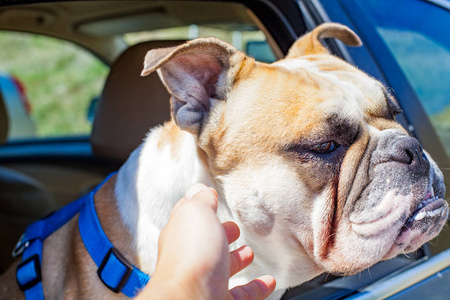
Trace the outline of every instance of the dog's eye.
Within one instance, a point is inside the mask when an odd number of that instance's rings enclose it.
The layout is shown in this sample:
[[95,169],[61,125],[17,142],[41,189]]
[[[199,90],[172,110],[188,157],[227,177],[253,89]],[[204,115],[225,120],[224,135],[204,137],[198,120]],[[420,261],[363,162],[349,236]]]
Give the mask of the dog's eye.
[[400,108],[395,108],[392,113],[393,113],[394,117],[395,116],[399,114],[403,113],[403,110]]
[[310,150],[319,154],[327,154],[332,152],[336,150],[340,145],[333,141],[329,141],[320,144],[314,145]]

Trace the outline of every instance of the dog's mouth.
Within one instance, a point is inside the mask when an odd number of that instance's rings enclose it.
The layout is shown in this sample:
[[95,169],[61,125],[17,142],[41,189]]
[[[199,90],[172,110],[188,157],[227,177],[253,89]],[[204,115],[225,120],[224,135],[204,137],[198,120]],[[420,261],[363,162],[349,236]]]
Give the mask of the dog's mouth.
[[444,213],[443,209],[446,205],[445,200],[438,196],[433,194],[433,189],[426,192],[426,194],[406,221],[402,229],[402,231],[412,228],[416,222],[419,222],[425,219],[439,219],[442,215]]
[[388,252],[384,257],[385,260],[398,254],[400,250],[403,252],[410,252],[415,250],[438,234],[446,222],[448,215],[448,206],[445,200],[441,197],[434,194],[431,188],[425,195],[425,197],[419,202],[414,210],[406,220],[390,250]]

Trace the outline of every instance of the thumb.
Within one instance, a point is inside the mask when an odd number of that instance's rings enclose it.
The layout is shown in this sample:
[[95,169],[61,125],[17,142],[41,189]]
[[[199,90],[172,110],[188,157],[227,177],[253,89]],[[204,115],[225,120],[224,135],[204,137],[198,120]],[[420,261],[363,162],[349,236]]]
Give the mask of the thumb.
[[218,207],[218,196],[216,191],[212,188],[210,188],[203,184],[198,183],[189,188],[185,195],[185,201],[187,201],[198,204],[207,206],[211,208],[216,212]]

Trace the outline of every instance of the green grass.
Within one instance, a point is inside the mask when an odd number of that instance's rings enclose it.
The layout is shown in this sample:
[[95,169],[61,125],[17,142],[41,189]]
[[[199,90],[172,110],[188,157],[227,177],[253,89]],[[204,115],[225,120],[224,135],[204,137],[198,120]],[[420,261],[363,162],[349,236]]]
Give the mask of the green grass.
[[443,145],[446,151],[448,156],[450,156],[450,106],[448,106],[443,112],[436,114],[431,117],[431,121],[436,130],[437,133],[440,138]]
[[91,99],[99,95],[108,72],[109,68],[85,50],[71,43],[48,37],[21,33],[0,32],[0,70],[14,75],[24,84],[32,107],[31,117],[35,124],[38,137],[74,135],[88,134],[92,128],[87,119],[87,110]]

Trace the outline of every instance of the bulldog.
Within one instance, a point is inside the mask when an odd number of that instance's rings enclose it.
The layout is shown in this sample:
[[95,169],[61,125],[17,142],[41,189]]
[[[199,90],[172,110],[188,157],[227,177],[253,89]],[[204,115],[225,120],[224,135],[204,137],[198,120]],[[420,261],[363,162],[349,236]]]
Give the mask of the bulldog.
[[[435,163],[415,138],[411,137],[394,119],[400,109],[394,98],[380,82],[330,53],[319,41],[323,38],[336,38],[353,47],[362,43],[355,33],[343,25],[329,23],[321,25],[295,42],[285,58],[272,64],[257,62],[228,44],[214,38],[197,39],[176,47],[149,51],[146,56],[142,76],[157,72],[170,93],[172,120],[163,126],[152,129],[142,145],[133,152],[117,174],[105,183],[95,195],[94,202],[102,227],[114,246],[133,264],[151,275],[155,268],[159,233],[166,223],[173,207],[191,185],[198,182],[214,187],[219,195],[219,218],[223,221],[233,220],[241,227],[241,236],[234,247],[244,244],[251,246],[256,255],[252,265],[231,279],[231,285],[237,285],[264,274],[271,274],[277,279],[277,289],[271,298],[279,298],[286,288],[300,284],[324,272],[346,275],[359,272],[378,262],[416,249],[439,233],[447,219],[448,211],[442,174]],[[47,298],[85,298],[108,299],[125,295],[111,293],[96,275],[97,267],[89,256],[81,240],[75,217],[45,241],[42,262],[42,284]],[[24,297],[13,280],[16,263],[2,278],[1,294]]]

